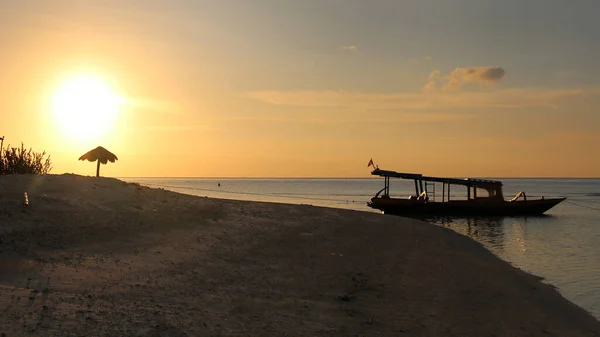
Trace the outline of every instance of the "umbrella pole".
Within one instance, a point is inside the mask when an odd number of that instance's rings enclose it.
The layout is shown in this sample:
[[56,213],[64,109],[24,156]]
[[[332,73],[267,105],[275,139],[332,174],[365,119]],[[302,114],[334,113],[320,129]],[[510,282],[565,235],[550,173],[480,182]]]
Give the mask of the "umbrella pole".
[[100,167],[100,160],[97,160],[97,166],[96,177],[99,177]]

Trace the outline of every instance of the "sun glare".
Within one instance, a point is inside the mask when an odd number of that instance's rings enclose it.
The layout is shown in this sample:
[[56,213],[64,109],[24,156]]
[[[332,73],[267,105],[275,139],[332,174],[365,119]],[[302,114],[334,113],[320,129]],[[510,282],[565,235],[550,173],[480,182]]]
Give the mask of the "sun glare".
[[52,108],[54,119],[63,132],[77,140],[88,140],[94,138],[101,137],[109,133],[115,127],[115,123],[124,99],[111,90],[110,86],[100,79],[96,77],[83,75],[70,79],[61,86],[54,95],[52,99]]

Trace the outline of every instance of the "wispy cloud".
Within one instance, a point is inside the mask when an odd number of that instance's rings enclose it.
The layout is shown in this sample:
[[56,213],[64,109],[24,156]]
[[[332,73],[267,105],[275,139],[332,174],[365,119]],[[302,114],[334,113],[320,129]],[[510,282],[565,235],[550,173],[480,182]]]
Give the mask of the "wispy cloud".
[[556,89],[522,88],[491,91],[463,92],[430,92],[381,94],[358,92],[336,91],[269,91],[253,92],[245,94],[246,97],[269,104],[287,106],[295,106],[317,108],[337,108],[370,110],[371,109],[382,109],[404,111],[437,111],[455,109],[484,108],[500,108],[511,109],[540,107],[545,108],[557,108],[563,99],[583,96],[590,94],[597,93],[598,89]]
[[428,82],[424,88],[426,91],[430,92],[438,88],[440,88],[445,91],[456,91],[461,89],[465,84],[474,83],[482,85],[492,85],[497,83],[505,76],[506,72],[503,68],[490,66],[488,67],[461,67],[455,68],[448,76],[441,76],[440,71],[436,70],[431,73],[428,78]]
[[404,112],[402,113],[395,114],[394,118],[390,118],[389,116],[382,116],[381,118],[373,119],[368,119],[367,122],[377,122],[382,124],[386,124],[391,122],[414,123],[421,123],[444,122],[464,120],[472,119],[476,117],[476,116],[472,114],[456,113],[434,113],[412,112]]
[[412,68],[415,67],[419,67],[427,65],[429,66],[433,60],[433,58],[429,55],[424,56],[412,57],[403,62],[404,67],[408,67]]
[[179,106],[175,103],[170,101],[140,98],[127,98],[125,104],[130,107],[134,109],[138,109],[146,111],[150,111],[159,113],[172,114],[179,114],[180,110]]
[[307,117],[300,116],[296,117],[284,116],[279,115],[255,116],[250,117],[246,116],[230,117],[229,120],[254,121],[265,121],[275,123],[284,123],[322,125],[331,126],[350,125],[355,125],[358,123],[379,124],[402,123],[418,123],[441,122],[463,120],[475,118],[474,114],[454,113],[434,113],[412,112],[402,112],[391,115],[387,114],[383,115],[374,114],[367,117],[361,114],[346,114],[341,118],[335,115],[324,115],[316,117],[307,116]]
[[356,45],[346,45],[342,47],[342,49],[347,51],[354,52],[358,52],[358,49]]
[[133,129],[138,132],[170,132],[193,131],[217,131],[218,129],[214,127],[208,125],[200,124],[184,124],[180,125],[148,125],[134,126]]

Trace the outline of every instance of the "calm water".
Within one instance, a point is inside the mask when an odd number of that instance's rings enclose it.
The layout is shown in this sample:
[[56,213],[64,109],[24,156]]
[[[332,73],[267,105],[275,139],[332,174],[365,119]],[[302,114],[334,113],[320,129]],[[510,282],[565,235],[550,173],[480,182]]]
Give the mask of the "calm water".
[[[505,198],[511,198],[520,191],[525,191],[528,196],[567,196],[567,200],[549,211],[545,217],[477,218],[472,219],[458,218],[433,219],[430,221],[471,237],[480,242],[499,257],[522,269],[545,278],[547,282],[557,287],[565,297],[589,311],[600,319],[600,179],[503,179]],[[123,180],[195,195],[221,198],[307,204],[375,212],[366,206],[366,202],[383,187],[383,179],[186,179],[164,178],[124,178]],[[391,181],[391,192],[393,196],[407,196],[414,192],[411,181]],[[458,189],[451,194],[458,198],[465,193]],[[441,196],[441,185],[437,187],[437,195]]]

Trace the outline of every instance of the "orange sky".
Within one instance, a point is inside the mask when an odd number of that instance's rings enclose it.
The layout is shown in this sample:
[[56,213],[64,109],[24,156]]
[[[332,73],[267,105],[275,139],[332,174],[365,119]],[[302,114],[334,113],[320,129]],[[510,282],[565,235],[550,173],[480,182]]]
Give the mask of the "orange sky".
[[[301,3],[266,0],[252,4],[242,1],[181,1],[167,6],[164,1],[94,2],[63,1],[59,4],[29,0],[7,5],[0,14],[0,64],[4,73],[0,80],[0,136],[6,136],[5,145],[24,145],[50,153],[55,173],[95,174],[95,164],[76,161],[80,155],[100,144],[116,154],[120,161],[102,168],[103,175],[121,177],[162,176],[193,177],[367,177],[370,157],[382,168],[444,176],[513,177],[600,177],[600,160],[597,155],[600,139],[600,87],[595,63],[600,50],[593,33],[600,30],[590,7],[550,3],[542,13],[532,5],[510,0],[501,9],[485,2],[473,7],[461,0],[450,7],[443,1],[401,2],[384,0],[343,5],[313,0]],[[70,80],[82,77],[94,79],[122,101],[111,120],[107,96],[74,88],[61,96]],[[63,97],[62,109],[75,110],[64,115],[53,104],[58,96]],[[510,28],[500,22],[499,16],[511,21]],[[80,123],[64,117],[75,113]]]

